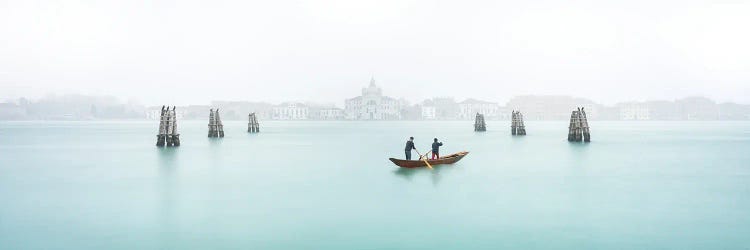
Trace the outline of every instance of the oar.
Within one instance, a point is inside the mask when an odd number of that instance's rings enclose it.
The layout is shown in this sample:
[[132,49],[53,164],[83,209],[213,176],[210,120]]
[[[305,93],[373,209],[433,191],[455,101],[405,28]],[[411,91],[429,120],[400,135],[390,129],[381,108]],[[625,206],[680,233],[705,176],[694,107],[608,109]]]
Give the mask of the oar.
[[433,168],[429,163],[426,158],[427,158],[425,154],[423,159],[422,156],[416,148],[413,149],[420,155],[420,159],[421,157],[422,159],[427,165],[430,169],[434,169]]

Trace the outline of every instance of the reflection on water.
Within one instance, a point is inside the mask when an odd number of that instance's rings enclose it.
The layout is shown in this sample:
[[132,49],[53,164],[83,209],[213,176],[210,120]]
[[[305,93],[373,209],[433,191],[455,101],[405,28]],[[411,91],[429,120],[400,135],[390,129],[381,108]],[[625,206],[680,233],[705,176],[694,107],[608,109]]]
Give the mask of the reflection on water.
[[208,137],[209,145],[213,147],[218,146],[220,146],[222,141],[223,141],[223,138],[213,137]]
[[431,174],[431,178],[433,186],[437,186],[439,183],[441,179],[441,177],[440,173],[444,167],[448,167],[446,166],[436,166],[432,169]]
[[441,177],[440,173],[442,172],[444,168],[453,167],[450,165],[436,165],[438,166],[433,166],[433,170],[426,167],[414,168],[404,168],[400,167],[393,172],[396,176],[400,176],[409,181],[412,181],[416,175],[429,175],[432,182],[435,186],[439,184]]
[[414,175],[419,171],[424,170],[420,168],[403,168],[399,167],[394,171],[393,172],[395,175],[400,176],[410,181],[411,181]]
[[174,147],[157,147],[158,156],[159,160],[159,166],[160,172],[163,177],[167,177],[173,175],[176,168],[177,162],[177,158],[178,148]]
[[593,142],[574,142],[568,141],[567,144],[568,144],[568,148],[573,152],[579,153],[588,151],[589,145],[593,144],[591,143]]
[[517,141],[521,141],[527,137],[529,135],[518,136],[510,135],[508,136],[512,139],[510,140]]
[[177,178],[176,174],[178,166],[178,158],[179,148],[175,147],[161,147],[157,148],[160,173],[160,181],[156,188],[160,194],[160,201],[156,212],[160,221],[160,227],[159,231],[161,240],[160,239],[161,248],[169,248],[174,237],[174,229],[177,225],[175,215],[177,202],[176,197],[176,191],[180,188],[176,186]]
[[226,150],[222,148],[222,143],[224,139],[225,138],[209,137],[207,139],[209,143],[209,155],[211,159],[212,166],[221,166],[222,164],[222,150]]

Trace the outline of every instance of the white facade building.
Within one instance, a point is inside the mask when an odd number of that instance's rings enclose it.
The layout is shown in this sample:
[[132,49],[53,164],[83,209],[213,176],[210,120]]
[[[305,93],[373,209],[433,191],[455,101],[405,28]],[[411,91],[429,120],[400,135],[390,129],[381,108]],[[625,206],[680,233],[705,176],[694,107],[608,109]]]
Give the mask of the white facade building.
[[345,100],[345,110],[346,118],[350,120],[382,120],[401,119],[400,106],[401,106],[398,100],[387,96],[382,96],[382,90],[375,85],[374,77],[367,88],[362,88],[362,95],[357,97]]
[[[146,111],[145,115],[146,119],[151,120],[160,120],[161,118],[161,107],[151,107]],[[176,118],[178,121],[183,119],[185,116],[185,108],[177,108],[175,112]],[[175,108],[170,106],[170,110]]]
[[273,108],[272,119],[277,120],[308,120],[308,115],[309,109],[306,105],[299,103],[285,103],[278,105]]
[[639,103],[627,103],[620,105],[620,120],[650,120],[650,112],[649,108],[647,104]]
[[459,119],[474,119],[477,113],[482,114],[488,119],[497,119],[499,106],[497,103],[482,101],[474,99],[467,99],[459,104]]
[[343,119],[344,117],[344,112],[342,109],[338,108],[323,108],[318,111],[318,119],[325,120],[336,120]]
[[436,119],[436,107],[434,106],[422,106],[421,109],[421,115],[422,119],[428,120],[432,120]]

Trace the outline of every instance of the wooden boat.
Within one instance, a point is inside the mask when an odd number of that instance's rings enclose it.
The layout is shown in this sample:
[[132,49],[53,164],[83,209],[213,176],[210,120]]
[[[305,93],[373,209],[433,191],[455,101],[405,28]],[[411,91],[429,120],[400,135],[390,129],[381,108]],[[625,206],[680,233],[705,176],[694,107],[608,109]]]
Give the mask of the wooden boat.
[[[428,159],[427,161],[431,165],[452,164],[457,162],[470,152],[465,151],[452,154],[440,157],[440,158],[433,160]],[[426,167],[427,165],[424,160],[402,160],[400,159],[390,158],[388,159],[396,165],[403,168],[409,168]]]

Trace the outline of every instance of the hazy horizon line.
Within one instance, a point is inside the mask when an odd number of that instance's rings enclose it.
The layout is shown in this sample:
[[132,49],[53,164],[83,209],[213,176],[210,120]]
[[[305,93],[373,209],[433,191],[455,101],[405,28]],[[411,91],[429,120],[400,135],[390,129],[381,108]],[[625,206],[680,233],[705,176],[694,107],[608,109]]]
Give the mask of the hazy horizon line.
[[[119,104],[125,104],[138,105],[147,107],[170,106],[210,106],[214,102],[236,102],[259,103],[265,103],[275,105],[280,105],[286,103],[296,103],[320,105],[332,105],[336,107],[344,107],[343,102],[347,99],[355,97],[345,97],[338,100],[321,101],[311,100],[260,100],[216,99],[208,101],[208,103],[161,103],[147,103],[132,97],[127,97],[111,95],[103,95],[75,93],[50,93],[42,96],[34,97],[25,97],[3,98],[0,103],[11,103],[18,104],[23,99],[32,102],[38,102],[46,99],[70,97],[103,98],[109,98]],[[576,99],[583,99],[602,106],[615,106],[619,104],[634,103],[642,103],[660,101],[674,102],[680,100],[692,98],[703,98],[711,101],[717,104],[729,104],[750,105],[750,103],[737,102],[729,100],[720,100],[704,95],[688,95],[678,98],[674,98],[621,101],[609,102],[610,104],[587,97],[561,94],[527,94],[515,95],[508,99],[503,101],[499,101],[474,97],[436,96],[418,101],[411,100],[403,97],[397,97],[384,94],[383,95],[399,100],[404,100],[410,105],[416,105],[438,98],[449,98],[459,103],[470,99],[482,101],[492,102],[502,106],[515,98],[524,97],[558,97]]]

